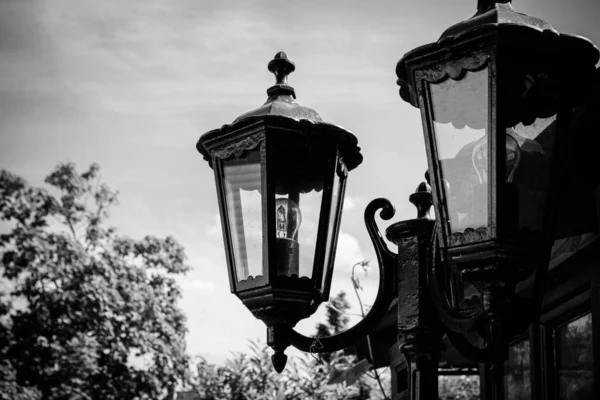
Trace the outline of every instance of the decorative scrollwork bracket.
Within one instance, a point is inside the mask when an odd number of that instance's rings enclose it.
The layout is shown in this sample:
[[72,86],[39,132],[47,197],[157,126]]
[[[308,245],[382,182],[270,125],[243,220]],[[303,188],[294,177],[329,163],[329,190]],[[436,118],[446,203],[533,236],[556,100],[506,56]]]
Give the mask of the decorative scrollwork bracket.
[[368,335],[376,324],[384,317],[396,295],[396,272],[395,267],[396,255],[388,249],[375,221],[375,215],[379,210],[381,219],[388,220],[394,216],[395,210],[388,199],[378,198],[369,203],[365,210],[364,218],[367,230],[375,248],[379,266],[380,280],[377,295],[373,306],[364,318],[351,328],[341,333],[327,337],[319,337],[320,346],[313,346],[314,339],[303,335],[291,329],[291,345],[304,352],[327,353],[341,350],[354,345]]

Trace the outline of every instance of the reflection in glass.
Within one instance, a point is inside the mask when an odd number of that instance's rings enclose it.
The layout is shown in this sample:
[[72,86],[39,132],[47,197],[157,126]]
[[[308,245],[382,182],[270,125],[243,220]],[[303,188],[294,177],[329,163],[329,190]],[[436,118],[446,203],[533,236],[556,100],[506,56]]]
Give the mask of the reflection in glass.
[[505,394],[507,400],[530,400],[532,395],[531,392],[531,374],[530,351],[530,341],[527,339],[510,347],[508,360],[505,364]]
[[558,399],[572,399],[585,400],[594,398],[594,377],[592,334],[592,318],[591,313],[560,327],[555,330],[556,352],[556,363],[558,383]]
[[233,251],[237,281],[245,280],[250,276],[262,275],[262,207],[260,189],[261,191],[261,170],[259,149],[245,152],[242,157],[223,160],[224,184],[228,219]]
[[488,150],[488,68],[475,72],[467,72],[463,78],[457,81],[450,78],[442,82],[429,85],[432,101],[433,123],[440,167],[444,179],[450,227],[452,232],[462,232],[467,228],[477,228],[487,226],[488,218],[488,171],[489,167]]

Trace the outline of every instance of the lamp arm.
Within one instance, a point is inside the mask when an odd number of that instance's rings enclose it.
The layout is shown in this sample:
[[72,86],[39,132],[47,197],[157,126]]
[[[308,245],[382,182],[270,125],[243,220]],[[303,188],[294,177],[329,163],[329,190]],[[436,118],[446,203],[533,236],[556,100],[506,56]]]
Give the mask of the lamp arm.
[[375,221],[375,213],[380,210],[380,217],[385,220],[391,219],[396,212],[388,199],[378,198],[369,203],[365,210],[364,218],[367,230],[375,248],[378,261],[380,278],[376,299],[372,307],[362,320],[352,327],[341,333],[326,337],[312,338],[303,335],[291,329],[291,345],[304,352],[327,353],[344,349],[354,345],[368,335],[376,324],[384,317],[396,295],[396,271],[395,267],[396,257],[387,247]]
[[442,264],[439,253],[438,240],[438,231],[439,227],[437,223],[433,230],[432,237],[427,254],[427,277],[429,290],[433,305],[443,325],[452,331],[462,333],[468,332],[478,322],[479,318],[483,313],[483,309],[479,307],[458,310],[450,306],[449,302],[444,291],[443,286],[440,282],[441,276],[439,269]]
[[479,348],[472,344],[462,333],[458,333],[450,329],[446,329],[445,332],[450,342],[461,355],[467,359],[472,361],[481,363],[489,361],[492,355],[493,350],[491,344],[486,344],[483,348]]
[[513,325],[513,336],[519,334],[533,322],[540,317],[545,290],[548,272],[548,266],[550,262],[550,258],[552,243],[551,241],[544,246],[544,257],[540,257],[534,272],[533,282],[533,286],[530,297],[522,297],[514,292],[510,302],[512,311],[510,315],[517,316]]

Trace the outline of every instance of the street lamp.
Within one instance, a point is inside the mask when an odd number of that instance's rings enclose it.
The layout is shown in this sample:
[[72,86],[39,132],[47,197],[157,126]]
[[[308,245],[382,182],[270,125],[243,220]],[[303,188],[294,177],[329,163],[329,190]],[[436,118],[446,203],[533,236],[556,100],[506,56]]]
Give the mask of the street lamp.
[[316,112],[297,103],[294,89],[287,84],[287,77],[296,67],[283,52],[278,52],[267,68],[276,76],[276,84],[267,90],[268,99],[264,105],[239,117],[231,124],[206,133],[198,141],[197,148],[214,170],[229,271],[231,289],[257,318],[261,319],[268,326],[268,342],[276,351],[273,357],[274,367],[280,372],[287,361],[283,351],[290,343],[290,330],[298,321],[311,315],[323,301],[328,300],[347,174],[363,161],[355,136],[341,127],[323,122]]

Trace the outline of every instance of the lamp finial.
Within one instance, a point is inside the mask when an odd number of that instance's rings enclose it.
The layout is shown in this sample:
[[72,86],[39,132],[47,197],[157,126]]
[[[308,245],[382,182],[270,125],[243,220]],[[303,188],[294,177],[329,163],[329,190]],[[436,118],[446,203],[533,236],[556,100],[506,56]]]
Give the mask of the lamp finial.
[[291,95],[295,100],[295,93],[294,88],[288,85],[287,76],[295,70],[295,65],[292,61],[288,59],[286,53],[280,50],[268,64],[268,70],[275,75],[276,81],[275,85],[269,88],[267,91],[269,98],[284,95]]
[[430,215],[430,209],[432,205],[432,190],[430,185],[426,182],[421,182],[414,193],[409,196],[409,200],[417,209],[417,219],[432,219]]
[[268,66],[268,70],[274,74],[276,78],[276,84],[281,85],[287,85],[287,76],[295,70],[295,65],[292,61],[288,59],[286,53],[283,51],[279,51],[274,57],[274,59],[269,62]]
[[512,0],[478,0],[477,7],[478,13],[482,13],[487,11],[492,8],[495,4],[502,3],[511,3]]

